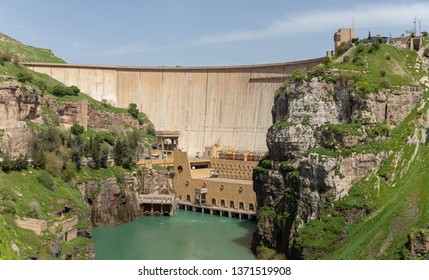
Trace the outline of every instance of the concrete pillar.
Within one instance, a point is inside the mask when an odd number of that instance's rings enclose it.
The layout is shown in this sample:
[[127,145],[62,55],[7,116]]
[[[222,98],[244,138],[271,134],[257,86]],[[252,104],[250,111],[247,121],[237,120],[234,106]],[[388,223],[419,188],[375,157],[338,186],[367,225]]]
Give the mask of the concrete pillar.
[[228,212],[228,217],[231,218],[232,216],[232,214],[229,210]]
[[88,101],[86,100],[82,100],[80,104],[80,126],[81,124],[85,131],[87,130],[88,122]]
[[214,210],[210,209],[210,215],[213,215],[213,211]]
[[192,207],[192,211],[195,212],[196,210],[196,209],[193,205]]

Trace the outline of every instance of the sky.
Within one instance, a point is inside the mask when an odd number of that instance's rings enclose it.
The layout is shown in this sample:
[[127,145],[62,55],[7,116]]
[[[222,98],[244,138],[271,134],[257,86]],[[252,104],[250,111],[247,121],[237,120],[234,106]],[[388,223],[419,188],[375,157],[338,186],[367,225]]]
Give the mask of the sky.
[[0,0],[0,32],[12,37],[28,45],[52,49],[55,55],[72,64],[88,64],[130,66],[201,66],[242,65],[286,62],[323,57],[328,49],[333,49],[333,35],[341,27],[355,27],[357,37],[366,38],[368,34],[398,37],[414,29],[415,18],[417,31],[429,31],[429,1],[397,0],[326,0],[322,1],[254,0],[102,0],[45,0],[41,1],[29,0]]

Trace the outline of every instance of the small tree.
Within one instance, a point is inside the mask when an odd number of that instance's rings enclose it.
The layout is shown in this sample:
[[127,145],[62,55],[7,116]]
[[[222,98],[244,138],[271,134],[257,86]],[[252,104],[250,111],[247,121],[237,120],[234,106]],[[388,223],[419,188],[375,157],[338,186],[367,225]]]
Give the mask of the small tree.
[[138,119],[139,117],[139,110],[137,109],[137,105],[134,103],[130,103],[128,107],[128,112],[133,118]]
[[81,125],[76,123],[74,124],[73,125],[70,130],[72,134],[77,135],[79,135],[83,133],[84,131],[84,127]]

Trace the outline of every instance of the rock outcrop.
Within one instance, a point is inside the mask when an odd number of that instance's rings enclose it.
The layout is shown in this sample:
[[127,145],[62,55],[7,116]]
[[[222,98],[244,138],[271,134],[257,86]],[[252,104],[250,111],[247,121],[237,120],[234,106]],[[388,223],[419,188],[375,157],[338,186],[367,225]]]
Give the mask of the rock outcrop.
[[41,115],[41,107],[42,97],[41,93],[28,86],[24,86],[17,82],[13,81],[1,82],[0,85],[0,153],[9,153],[12,157],[16,157],[21,154],[24,155],[28,154],[28,143],[32,136],[32,130],[26,126],[25,120],[39,120]]
[[110,178],[99,180],[90,180],[80,185],[79,188],[84,202],[90,207],[92,224],[96,227],[101,226],[111,226],[121,224],[136,219],[141,216],[139,194],[161,194],[170,193],[172,189],[172,179],[173,173],[169,171],[164,171],[144,170],[143,174],[126,174],[120,178]]
[[407,246],[408,252],[403,255],[403,258],[408,259],[422,259],[429,260],[429,229],[424,229],[420,230],[416,230],[408,234],[408,241]]
[[[354,183],[380,167],[381,163],[388,157],[388,152],[367,151],[354,148],[365,143],[375,143],[388,138],[389,129],[399,124],[417,104],[424,93],[420,88],[404,87],[400,90],[381,90],[377,93],[359,94],[345,85],[328,83],[316,77],[307,82],[302,80],[289,83],[276,98],[272,109],[273,123],[267,134],[267,144],[269,151],[269,157],[262,161],[254,173],[254,189],[257,195],[258,211],[258,227],[253,242],[253,249],[264,247],[275,249],[281,253],[285,253],[288,257],[299,258],[293,248],[293,239],[297,230],[310,220],[318,217],[322,204],[327,204],[346,195]],[[353,212],[351,219],[356,219],[358,214]]]

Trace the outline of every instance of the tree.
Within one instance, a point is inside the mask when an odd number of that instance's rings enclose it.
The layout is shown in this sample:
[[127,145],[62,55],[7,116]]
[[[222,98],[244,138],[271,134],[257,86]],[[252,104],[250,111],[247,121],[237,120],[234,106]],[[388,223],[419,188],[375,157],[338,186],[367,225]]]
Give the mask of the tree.
[[132,163],[132,159],[131,152],[127,144],[124,140],[120,139],[118,139],[114,148],[113,155],[115,163],[115,165],[119,166],[123,166],[125,168],[130,168]]
[[134,119],[138,119],[139,117],[139,110],[137,109],[137,105],[134,103],[130,103],[128,107],[128,112]]
[[84,127],[81,125],[77,123],[73,124],[73,125],[70,130],[72,134],[77,135],[75,136],[82,134],[84,131]]

